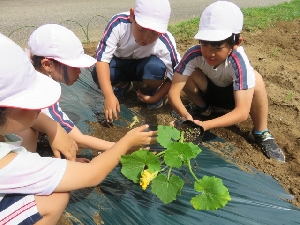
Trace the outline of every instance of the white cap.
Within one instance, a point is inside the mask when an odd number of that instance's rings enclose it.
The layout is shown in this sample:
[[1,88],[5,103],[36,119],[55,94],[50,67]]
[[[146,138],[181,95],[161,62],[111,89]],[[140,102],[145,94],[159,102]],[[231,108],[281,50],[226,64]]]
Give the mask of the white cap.
[[48,107],[59,100],[61,93],[61,88],[59,83],[36,71],[25,52],[14,42],[0,33],[0,107],[11,107],[27,109],[40,109]]
[[145,28],[153,30],[159,33],[166,33],[167,31],[170,16],[171,10],[170,4],[168,0],[136,0],[135,5],[134,11],[135,17],[136,22],[141,26]]
[[199,29],[198,33],[193,37],[196,39],[208,41],[219,41],[224,40],[229,37],[233,34],[237,34],[241,32],[243,25],[243,15],[239,7],[232,2],[224,1],[218,1],[213,3],[206,8],[203,12],[200,19]]
[[81,42],[77,36],[70,30],[60,25],[54,24],[45,24],[36,29],[31,35],[28,42],[28,46],[30,50],[31,54],[44,57],[55,60],[61,63],[71,67],[82,68],[89,67],[96,63],[96,59],[86,54],[84,54],[84,50]]

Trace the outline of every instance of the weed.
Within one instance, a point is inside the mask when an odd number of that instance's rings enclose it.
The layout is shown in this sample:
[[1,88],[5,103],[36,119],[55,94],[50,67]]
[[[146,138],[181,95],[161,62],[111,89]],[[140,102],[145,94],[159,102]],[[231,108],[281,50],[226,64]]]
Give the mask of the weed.
[[86,27],[86,31],[83,26],[84,25],[82,25],[78,22],[74,20],[69,19],[67,20],[62,21],[60,24],[64,23],[65,22],[72,22],[78,25],[79,25],[83,32],[86,38],[86,41],[82,43],[86,43],[86,44],[90,43],[89,34],[89,26],[92,20],[97,17],[101,17],[106,20],[107,23],[108,21],[104,16],[100,15],[96,15],[92,17],[88,22]]
[[291,100],[292,96],[293,96],[293,92],[289,92],[291,93],[287,96],[286,100],[288,101]]
[[14,32],[19,31],[23,29],[31,27],[30,28],[34,27],[32,28],[38,28],[35,26],[23,26],[18,28],[17,28],[13,30],[13,31],[8,34],[8,37],[10,37]]
[[277,52],[278,54],[281,50],[276,47],[274,49],[270,54],[272,57],[277,57]]

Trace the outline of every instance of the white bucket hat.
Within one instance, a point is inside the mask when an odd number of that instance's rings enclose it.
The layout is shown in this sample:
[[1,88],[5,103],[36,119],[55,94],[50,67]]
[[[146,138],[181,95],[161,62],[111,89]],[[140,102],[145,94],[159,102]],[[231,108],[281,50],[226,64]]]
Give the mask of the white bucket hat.
[[0,34],[0,107],[11,107],[27,109],[42,109],[54,104],[59,100],[61,93],[61,88],[59,84],[48,77],[36,71],[25,52],[23,51],[21,47],[4,35]]
[[96,63],[96,59],[86,54],[84,54],[84,50],[81,42],[77,36],[70,30],[60,25],[54,24],[45,24],[36,29],[31,35],[28,42],[28,46],[32,55],[41,56],[51,59],[53,59],[61,63],[71,67],[82,68],[89,67]]
[[203,12],[200,19],[199,29],[198,33],[193,37],[196,39],[208,41],[219,41],[224,40],[232,35],[233,33],[236,34],[240,33],[242,31],[243,23],[243,15],[239,7],[232,2],[224,1],[218,1],[213,3],[206,8]]
[[170,16],[171,10],[170,4],[168,0],[136,0],[135,4],[134,13],[136,22],[141,26],[145,28],[153,30],[159,33],[166,33],[167,31]]

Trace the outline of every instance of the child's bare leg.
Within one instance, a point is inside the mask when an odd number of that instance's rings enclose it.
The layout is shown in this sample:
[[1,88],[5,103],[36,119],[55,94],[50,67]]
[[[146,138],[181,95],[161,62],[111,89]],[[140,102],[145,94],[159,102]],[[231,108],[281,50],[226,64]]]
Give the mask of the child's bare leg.
[[22,146],[28,150],[28,151],[32,152],[36,152],[37,148],[37,143],[39,132],[36,130],[32,128],[30,128],[17,134],[18,135],[23,139],[22,144]]
[[256,84],[254,90],[254,94],[252,102],[250,111],[250,115],[252,119],[254,127],[254,130],[258,131],[262,131],[267,129],[268,111],[268,101],[267,94],[264,82],[261,75],[256,71],[255,70],[256,80]]
[[165,80],[156,80],[144,79],[143,82],[144,87],[145,85],[146,90],[152,91],[153,89],[153,91],[160,87],[161,85],[164,81]]
[[207,88],[207,79],[206,77],[201,70],[197,68],[191,75],[188,79],[183,89],[183,90],[189,98],[195,105],[200,106],[204,105],[206,104],[199,94],[200,89],[203,93]]
[[37,225],[56,225],[61,217],[68,203],[69,199],[69,193],[52,193],[51,195],[47,196],[35,196],[35,199],[39,213],[44,217],[36,223],[34,224]]

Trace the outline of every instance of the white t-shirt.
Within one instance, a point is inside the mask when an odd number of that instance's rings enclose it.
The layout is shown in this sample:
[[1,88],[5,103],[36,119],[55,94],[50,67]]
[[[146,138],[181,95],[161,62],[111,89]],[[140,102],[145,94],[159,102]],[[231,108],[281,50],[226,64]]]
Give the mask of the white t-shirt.
[[195,68],[201,69],[204,74],[216,85],[220,87],[225,87],[233,83],[234,90],[246,90],[255,87],[255,76],[254,71],[242,46],[238,46],[237,50],[231,52],[225,61],[216,68],[209,65],[202,55],[200,44],[192,47],[185,53],[180,62],[175,68],[175,71],[183,75],[190,76],[194,72]]
[[64,174],[67,166],[67,162],[65,159],[61,159],[48,157],[42,157],[37,153],[31,153],[21,146],[22,139],[16,135],[5,135],[6,142],[0,142],[0,160],[11,152],[19,153],[11,162],[0,170],[0,202],[6,194],[22,194],[45,195],[50,195],[58,185]]
[[141,46],[137,44],[133,35],[132,34],[132,24],[130,21],[129,12],[126,12],[115,15],[108,24],[104,32],[103,37],[100,41],[97,48],[96,55],[97,61],[101,61],[105,62],[110,63],[113,56],[123,59],[139,59],[149,57],[152,55],[154,55],[161,59],[167,68],[166,73],[167,77],[172,80],[173,76],[173,69],[180,60],[180,55],[176,49],[176,43],[174,38],[170,32],[161,35],[157,41],[149,45],[145,46]]

